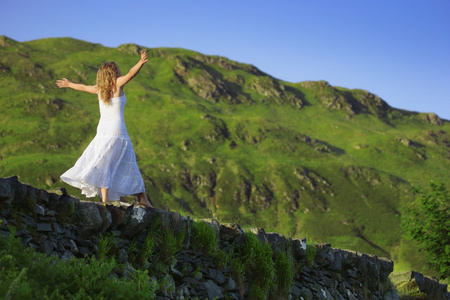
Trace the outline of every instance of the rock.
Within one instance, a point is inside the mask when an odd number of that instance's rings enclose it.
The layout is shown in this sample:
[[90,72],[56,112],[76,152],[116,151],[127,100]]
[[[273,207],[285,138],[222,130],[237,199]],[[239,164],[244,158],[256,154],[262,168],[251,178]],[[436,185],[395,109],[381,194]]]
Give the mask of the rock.
[[244,232],[238,223],[229,223],[227,224],[220,224],[219,229],[219,239],[222,241],[227,241],[231,243],[232,242],[238,237],[242,235]]
[[427,122],[434,125],[444,125],[445,122],[437,115],[434,113],[423,113],[418,115],[420,116],[420,117]]
[[389,291],[383,295],[383,300],[398,300],[400,299],[398,294],[397,290],[393,290]]
[[296,299],[300,298],[301,292],[300,288],[298,288],[298,287],[294,285],[292,288],[292,291],[291,292],[294,298],[295,299]]
[[80,218],[82,225],[82,229],[89,232],[96,231],[97,231],[102,224],[103,224],[103,220],[100,214],[96,204],[94,202],[86,201],[81,201],[79,204],[78,210]]
[[35,204],[35,210],[36,214],[43,216],[45,215],[45,211],[44,207],[40,206],[39,204]]
[[60,224],[59,224],[55,222],[54,224],[53,222],[53,228],[55,232],[59,235],[59,234],[63,234],[65,231]]
[[248,231],[256,235],[260,242],[268,242],[267,236],[264,229],[262,228],[249,228]]
[[303,260],[306,254],[306,249],[307,245],[306,243],[306,239],[293,239],[291,245],[292,243],[293,253],[296,260],[301,261]]
[[392,272],[394,268],[394,264],[392,260],[388,258],[381,257],[377,259],[380,265],[380,278],[383,279],[387,278]]
[[208,277],[209,278],[220,284],[226,283],[225,282],[225,278],[222,272],[222,271],[214,269],[215,268],[209,268],[206,273],[207,273]]
[[65,260],[69,260],[73,257],[74,257],[73,253],[69,252],[71,251],[65,250],[62,256],[61,255],[61,259]]
[[146,209],[142,207],[138,206],[130,206],[126,211],[124,218],[124,223],[122,224],[123,228],[123,233],[128,237],[133,237],[137,236],[142,232],[148,227],[150,221],[149,216]]
[[331,249],[331,245],[327,243],[324,243],[320,244],[316,244],[316,255],[314,261],[316,263],[320,266],[325,267],[329,267],[333,264],[334,260],[334,256],[332,251],[330,251]]
[[13,201],[15,194],[15,186],[19,183],[16,175],[15,177],[1,178],[0,179],[0,203],[3,202],[8,205]]
[[225,289],[227,291],[237,291],[238,288],[236,282],[230,277],[229,276],[226,280]]
[[312,299],[310,300],[314,299],[313,297],[313,293],[308,289],[304,287],[300,290],[300,296],[304,299],[309,299],[307,300]]
[[160,290],[164,295],[164,296],[172,298],[175,296],[176,288],[174,279],[168,274],[166,274],[160,281],[159,287],[160,285]]
[[37,231],[46,232],[51,232],[52,230],[51,224],[45,223],[37,223]]
[[224,297],[222,291],[220,287],[215,284],[212,280],[208,280],[203,284],[209,299],[211,300],[219,298],[220,299]]
[[357,273],[353,270],[352,269],[348,269],[347,272],[348,276],[352,278],[357,279],[358,277]]
[[100,231],[98,232],[104,233],[109,229],[112,224],[112,215],[110,211],[108,210],[107,206],[99,205],[97,205],[97,209],[99,210],[100,215],[102,219],[102,224],[98,230]]
[[183,278],[184,276],[184,274],[177,269],[176,270],[175,266],[171,265],[170,267],[170,271],[172,275],[176,276],[178,278]]
[[348,289],[346,289],[346,292],[345,290],[348,299],[351,300],[358,300],[352,292]]
[[125,211],[122,208],[113,206],[108,206],[108,211],[110,212],[111,216],[111,226],[114,230],[116,228],[123,223],[125,215]]
[[90,256],[94,255],[92,254],[94,253],[85,247],[79,247],[79,251],[78,253],[80,257]]
[[36,221],[32,218],[28,216],[24,216],[22,219],[22,222],[28,226],[34,228],[37,226],[36,223]]
[[286,253],[287,252],[289,247],[290,247],[289,242],[285,237],[276,233],[268,233],[266,234],[268,242],[271,244],[273,252],[275,253],[282,252]]
[[334,254],[334,258],[333,262],[331,266],[331,270],[336,271],[338,272],[342,270],[342,266],[343,258],[341,252],[341,250],[337,249],[332,249],[332,250]]
[[56,250],[56,244],[48,240],[46,240],[42,242],[40,246],[40,251],[46,254],[46,255],[50,255],[53,251],[55,248]]

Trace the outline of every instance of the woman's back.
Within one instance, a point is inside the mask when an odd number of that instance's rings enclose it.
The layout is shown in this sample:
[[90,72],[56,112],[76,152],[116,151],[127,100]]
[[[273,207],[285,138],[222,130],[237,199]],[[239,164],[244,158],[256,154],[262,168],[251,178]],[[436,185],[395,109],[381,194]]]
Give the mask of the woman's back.
[[105,104],[105,102],[99,99],[100,116],[100,120],[97,129],[97,134],[128,134],[125,124],[124,119],[124,111],[125,105],[127,101],[125,94],[121,94],[123,96],[111,98],[110,104]]

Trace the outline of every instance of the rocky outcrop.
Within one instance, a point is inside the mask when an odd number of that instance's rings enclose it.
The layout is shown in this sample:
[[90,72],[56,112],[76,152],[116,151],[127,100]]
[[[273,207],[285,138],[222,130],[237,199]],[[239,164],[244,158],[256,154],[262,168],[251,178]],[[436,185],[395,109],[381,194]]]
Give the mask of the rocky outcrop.
[[361,113],[371,114],[383,120],[388,119],[389,115],[392,111],[392,109],[387,103],[377,96],[365,90],[351,90],[337,88],[332,86],[327,81],[307,81],[298,83],[299,86],[312,90],[316,99],[328,108],[335,110],[341,110],[347,113],[348,118]]
[[419,114],[420,118],[431,124],[436,125],[444,125],[445,121],[440,118],[439,116],[434,113],[423,113]]
[[[219,263],[219,256],[210,255],[207,249],[196,246],[194,236],[194,223],[190,218],[184,217],[177,213],[122,203],[103,204],[98,202],[82,201],[67,194],[64,189],[49,191],[36,188],[19,182],[17,177],[0,178],[0,235],[9,235],[11,226],[16,228],[16,236],[22,240],[23,244],[45,254],[57,256],[63,259],[96,255],[103,249],[105,237],[110,237],[115,249],[115,256],[125,267],[114,276],[125,276],[134,270],[133,262],[143,251],[149,237],[154,239],[156,225],[164,232],[159,239],[172,236],[179,240],[178,248],[173,257],[166,254],[171,248],[164,249],[161,241],[155,244],[159,254],[151,258],[140,260],[140,264],[145,266],[156,260],[168,260],[167,267],[160,275],[160,289],[157,293],[157,299],[247,299],[252,287],[249,283],[256,274],[246,273],[243,278],[235,276],[236,270],[230,260],[233,250],[243,244],[244,236],[253,233],[261,243],[269,245],[273,252],[291,257],[296,267],[288,291],[288,298],[295,299],[398,299],[398,295],[388,277],[393,269],[393,262],[389,259],[352,251],[332,248],[330,244],[318,244],[308,247],[305,239],[294,239],[285,237],[276,233],[267,233],[262,229],[251,229],[246,232],[237,224],[221,224],[212,219],[203,221],[211,227],[219,246],[218,250],[225,258]],[[429,288],[432,282],[414,273],[417,282],[423,282],[433,294],[446,295],[445,286],[441,285],[436,288]]]

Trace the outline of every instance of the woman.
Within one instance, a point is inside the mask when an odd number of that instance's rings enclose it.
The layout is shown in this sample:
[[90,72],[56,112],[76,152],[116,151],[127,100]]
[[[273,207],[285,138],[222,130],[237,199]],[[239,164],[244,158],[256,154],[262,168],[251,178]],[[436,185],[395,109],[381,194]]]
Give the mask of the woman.
[[126,75],[122,76],[119,67],[113,62],[104,63],[98,70],[96,84],[90,86],[71,82],[65,78],[56,81],[56,85],[60,88],[69,88],[98,95],[99,104],[101,117],[97,129],[97,134],[72,168],[60,176],[63,181],[82,190],[82,194],[91,197],[101,194],[102,201],[106,203],[111,200],[120,200],[120,197],[138,193],[141,205],[152,207],[146,196],[144,183],[136,162],[134,150],[124,122],[124,107],[126,103],[126,99],[123,89],[126,84],[136,76],[144,64],[148,61],[146,52],[142,52],[140,60]]

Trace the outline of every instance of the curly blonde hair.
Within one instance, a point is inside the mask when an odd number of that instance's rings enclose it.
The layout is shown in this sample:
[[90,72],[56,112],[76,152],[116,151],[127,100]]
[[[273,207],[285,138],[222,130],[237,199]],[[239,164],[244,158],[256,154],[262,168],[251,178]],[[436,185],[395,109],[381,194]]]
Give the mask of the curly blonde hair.
[[107,62],[102,64],[99,69],[97,75],[96,84],[97,88],[97,92],[100,92],[100,98],[105,104],[109,105],[112,97],[116,89],[116,82],[117,78],[121,76],[121,72],[119,68],[116,63],[112,62]]

